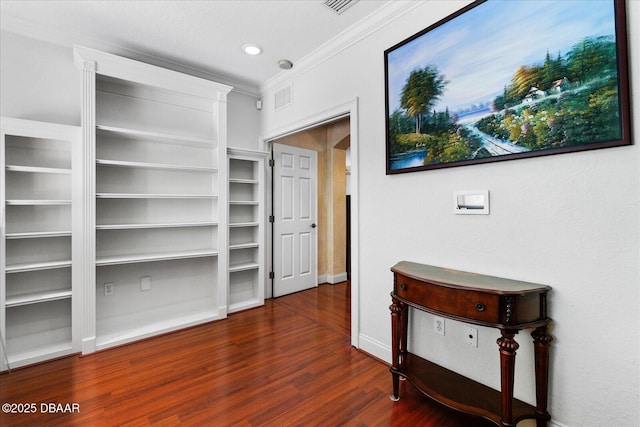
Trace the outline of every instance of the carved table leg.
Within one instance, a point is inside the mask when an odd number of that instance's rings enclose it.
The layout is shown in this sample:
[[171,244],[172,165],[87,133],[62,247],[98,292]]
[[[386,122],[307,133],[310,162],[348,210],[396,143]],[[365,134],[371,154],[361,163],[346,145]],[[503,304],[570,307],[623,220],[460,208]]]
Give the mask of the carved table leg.
[[406,331],[406,327],[403,328],[403,305],[395,299],[392,299],[392,303],[389,308],[391,312],[392,330],[392,364],[391,368],[393,385],[393,393],[389,398],[394,401],[399,401],[399,371],[401,367],[403,341],[406,341],[406,334],[403,340],[403,329]]
[[535,370],[536,392],[536,405],[537,427],[546,427],[550,418],[547,408],[548,392],[549,360],[549,356],[550,344],[553,339],[547,332],[547,324],[535,329],[532,333],[534,344]]
[[[399,365],[401,370],[404,371],[406,358],[408,350],[408,306],[403,303],[399,303],[401,308],[400,317],[400,323],[401,327],[400,332],[400,361]],[[405,380],[405,377],[401,377],[401,379]]]
[[514,340],[514,336],[519,332],[516,330],[501,330],[502,337],[497,340],[500,352],[501,374],[502,417],[501,424],[504,426],[514,426],[513,421],[513,404],[514,382],[515,359],[517,350],[520,345]]

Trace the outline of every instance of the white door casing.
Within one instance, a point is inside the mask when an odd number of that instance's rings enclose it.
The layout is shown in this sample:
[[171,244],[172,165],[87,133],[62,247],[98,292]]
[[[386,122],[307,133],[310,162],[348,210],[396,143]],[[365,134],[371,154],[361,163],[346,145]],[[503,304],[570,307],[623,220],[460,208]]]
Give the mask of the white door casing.
[[317,153],[312,150],[278,144],[273,144],[274,168],[274,204],[274,297],[296,292],[317,286]]
[[[345,117],[350,117],[351,165],[351,212],[352,216],[351,233],[352,248],[351,253],[351,345],[370,353],[383,360],[391,360],[391,354],[389,349],[376,340],[367,339],[366,335],[362,335],[360,329],[360,304],[359,243],[360,239],[359,220],[359,99],[356,97],[344,103],[335,105],[325,110],[316,111],[312,114],[286,124],[279,128],[268,131],[260,140],[269,145],[277,139]],[[271,247],[270,255],[273,267],[275,261],[275,252]],[[273,201],[273,189],[270,197]],[[263,146],[268,150],[268,145]],[[271,171],[273,178],[273,167]],[[271,236],[273,240],[273,229]]]

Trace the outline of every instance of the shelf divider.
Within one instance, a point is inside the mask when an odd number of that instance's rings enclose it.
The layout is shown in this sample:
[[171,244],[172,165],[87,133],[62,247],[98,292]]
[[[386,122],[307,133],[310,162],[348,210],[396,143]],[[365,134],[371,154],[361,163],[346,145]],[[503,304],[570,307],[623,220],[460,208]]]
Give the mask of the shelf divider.
[[213,173],[218,171],[218,168],[171,164],[165,164],[145,162],[122,161],[118,160],[97,159],[96,164],[101,166],[118,167],[131,168],[150,169],[174,171],[198,172],[205,173]]
[[130,193],[96,193],[96,198],[101,199],[215,199],[219,196],[211,194],[160,194]]
[[136,229],[146,229],[169,228],[179,228],[202,227],[218,226],[218,223],[213,221],[204,221],[202,222],[187,222],[165,223],[150,223],[146,224],[142,223],[118,224],[105,224],[96,226],[96,230],[113,230]]
[[204,249],[200,250],[185,251],[171,252],[144,253],[138,254],[129,254],[102,256],[98,256],[96,260],[96,266],[118,265],[125,264],[151,262],[171,260],[185,259],[207,257],[213,257],[217,256],[219,252],[213,249]]
[[118,127],[113,126],[97,125],[96,128],[99,131],[111,132],[129,136],[154,140],[163,140],[177,144],[195,145],[215,148],[217,145],[215,141],[207,139],[189,137],[169,134],[165,133],[144,131]]
[[43,206],[66,205],[71,205],[71,200],[62,200],[56,199],[52,200],[46,199],[6,199],[6,205],[13,206]]
[[6,274],[26,272],[33,271],[55,269],[62,268],[71,267],[73,261],[69,260],[61,260],[59,261],[38,262],[30,263],[24,263],[11,265],[7,265],[5,269]]
[[71,169],[63,168],[56,168],[33,166],[11,165],[6,165],[6,170],[13,172],[35,173],[50,174],[66,174],[70,175],[72,173]]
[[7,296],[6,301],[6,307],[13,307],[38,303],[53,301],[61,299],[67,299],[72,297],[72,293],[71,288],[67,289],[45,292],[27,294],[14,296]]

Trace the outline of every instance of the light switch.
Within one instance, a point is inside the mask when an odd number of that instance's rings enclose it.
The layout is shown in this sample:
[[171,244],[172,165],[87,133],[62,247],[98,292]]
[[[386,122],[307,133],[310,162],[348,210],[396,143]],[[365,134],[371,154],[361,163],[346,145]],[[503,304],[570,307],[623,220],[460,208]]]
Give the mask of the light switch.
[[480,214],[487,215],[489,214],[489,194],[488,190],[480,190],[478,191],[458,191],[454,192],[453,202],[454,204],[454,214],[476,215]]

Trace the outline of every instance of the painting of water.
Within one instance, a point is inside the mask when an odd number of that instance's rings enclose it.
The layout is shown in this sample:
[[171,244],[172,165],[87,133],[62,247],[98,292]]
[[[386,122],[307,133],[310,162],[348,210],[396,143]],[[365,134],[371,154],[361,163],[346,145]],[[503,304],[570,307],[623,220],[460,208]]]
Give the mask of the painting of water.
[[519,1],[482,0],[478,1],[385,51],[387,174],[463,165],[630,144],[629,101],[626,42],[626,17],[624,0],[574,0],[570,2],[554,0]]

